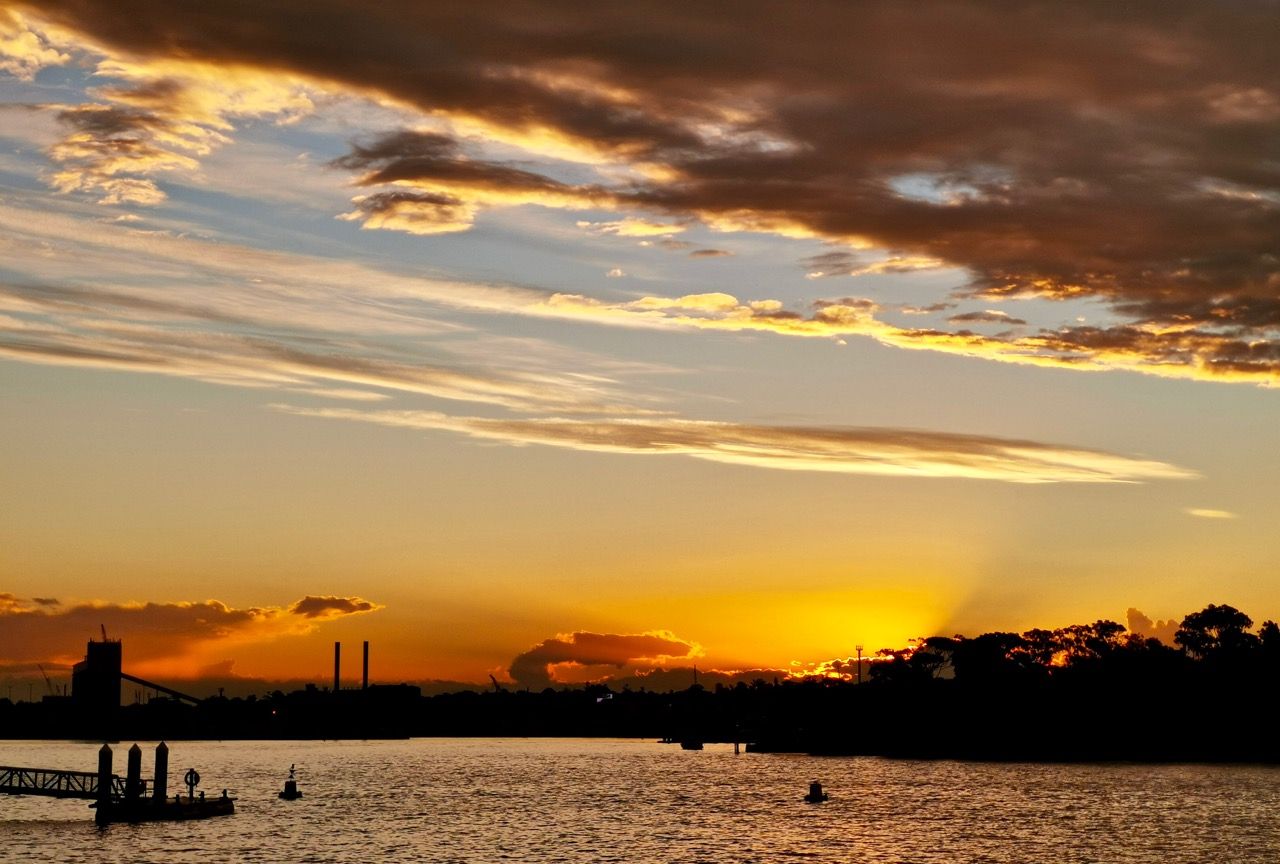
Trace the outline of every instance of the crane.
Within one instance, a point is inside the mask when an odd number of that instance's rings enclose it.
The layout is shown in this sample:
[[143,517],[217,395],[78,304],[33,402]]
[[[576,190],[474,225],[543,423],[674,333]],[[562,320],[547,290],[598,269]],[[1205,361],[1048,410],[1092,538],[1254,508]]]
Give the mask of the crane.
[[50,695],[56,695],[54,687],[49,677],[41,664],[37,664],[37,667],[43,677]]

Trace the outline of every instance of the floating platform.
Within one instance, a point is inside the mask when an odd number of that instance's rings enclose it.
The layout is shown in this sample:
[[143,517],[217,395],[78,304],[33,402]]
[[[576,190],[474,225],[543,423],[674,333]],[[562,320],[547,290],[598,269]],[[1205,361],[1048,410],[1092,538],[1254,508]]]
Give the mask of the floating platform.
[[230,797],[208,798],[179,798],[162,800],[142,799],[133,802],[118,800],[106,805],[99,803],[90,806],[96,808],[95,821],[99,824],[194,820],[233,815],[235,798]]

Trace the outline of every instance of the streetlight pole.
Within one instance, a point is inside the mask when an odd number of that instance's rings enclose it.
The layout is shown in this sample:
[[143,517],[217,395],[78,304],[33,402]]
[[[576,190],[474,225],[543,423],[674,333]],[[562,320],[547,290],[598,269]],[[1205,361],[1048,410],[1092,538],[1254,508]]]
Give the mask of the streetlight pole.
[[862,658],[863,646],[860,644],[856,646],[857,656],[857,683],[862,684]]

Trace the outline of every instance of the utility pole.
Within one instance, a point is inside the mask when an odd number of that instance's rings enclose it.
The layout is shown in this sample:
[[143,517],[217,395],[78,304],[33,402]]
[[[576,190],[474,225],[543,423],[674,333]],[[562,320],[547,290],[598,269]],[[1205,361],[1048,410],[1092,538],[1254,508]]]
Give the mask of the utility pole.
[[860,644],[856,646],[857,656],[857,683],[862,685],[862,658],[863,646]]

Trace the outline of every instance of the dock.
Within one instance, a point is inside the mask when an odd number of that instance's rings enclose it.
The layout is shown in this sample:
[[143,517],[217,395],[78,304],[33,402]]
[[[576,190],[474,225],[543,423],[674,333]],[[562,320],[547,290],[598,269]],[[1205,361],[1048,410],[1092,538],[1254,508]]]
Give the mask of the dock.
[[100,825],[122,822],[180,821],[234,815],[234,800],[224,789],[220,797],[205,798],[205,792],[195,793],[201,779],[195,769],[188,769],[184,778],[187,788],[186,798],[179,794],[167,795],[168,746],[163,741],[156,747],[154,777],[149,785],[141,776],[141,749],[136,743],[128,750],[127,776],[122,778],[112,772],[113,754],[110,746],[104,743],[98,754],[98,771],[91,772],[5,766],[0,766],[0,794],[23,795],[90,800],[95,811],[95,821]]

